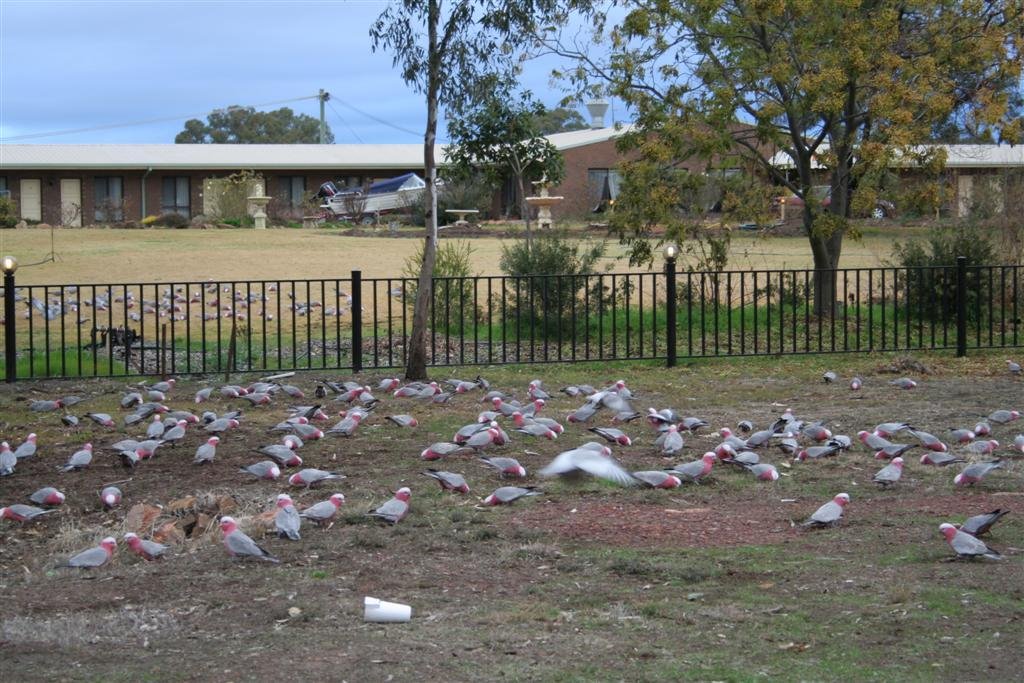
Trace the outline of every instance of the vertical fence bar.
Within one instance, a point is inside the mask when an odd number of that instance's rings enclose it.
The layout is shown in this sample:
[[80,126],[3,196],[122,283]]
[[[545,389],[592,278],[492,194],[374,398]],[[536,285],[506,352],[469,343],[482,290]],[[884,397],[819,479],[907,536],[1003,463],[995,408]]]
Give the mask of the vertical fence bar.
[[666,294],[666,367],[674,367],[677,362],[677,347],[676,342],[677,324],[676,320],[677,308],[676,275],[676,264],[674,258],[667,258],[665,262]]
[[[15,382],[17,378],[16,339],[15,286],[14,268],[5,269],[3,276],[4,288],[4,317],[5,321],[4,332],[5,364],[5,381],[9,383]],[[29,360],[30,366],[32,361],[31,355]]]
[[351,342],[352,346],[351,357],[353,374],[362,371],[362,292],[361,270],[352,270],[351,275],[351,292],[352,302],[351,307],[352,323]]
[[966,286],[966,277],[967,257],[960,256],[956,258],[955,293],[956,315],[956,357],[966,357],[967,339],[967,309]]

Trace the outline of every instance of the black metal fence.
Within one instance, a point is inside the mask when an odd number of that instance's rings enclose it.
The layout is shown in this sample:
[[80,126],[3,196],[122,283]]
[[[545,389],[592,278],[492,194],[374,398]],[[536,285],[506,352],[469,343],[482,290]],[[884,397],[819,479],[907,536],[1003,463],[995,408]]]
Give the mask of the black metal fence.
[[[1024,339],[1021,322],[1021,266],[967,266],[964,259],[950,267],[843,269],[821,274],[811,270],[779,270],[677,273],[671,261],[663,271],[600,274],[436,278],[429,314],[428,357],[433,366],[657,359],[672,365],[681,357],[736,356],[940,349],[1019,347]],[[404,366],[417,281],[403,278],[362,278],[359,271],[338,279],[16,286],[13,274],[4,274],[5,378],[208,374],[256,371],[389,369]],[[815,302],[815,287],[824,281],[833,294]]]

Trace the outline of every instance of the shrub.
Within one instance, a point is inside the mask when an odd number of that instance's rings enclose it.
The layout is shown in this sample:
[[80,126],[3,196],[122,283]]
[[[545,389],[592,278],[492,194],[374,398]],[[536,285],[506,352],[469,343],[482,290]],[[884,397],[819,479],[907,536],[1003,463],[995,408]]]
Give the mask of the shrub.
[[[448,333],[458,333],[472,328],[480,317],[479,308],[474,306],[474,287],[472,267],[473,248],[468,241],[445,241],[439,243],[433,272],[434,282],[432,309],[433,322],[438,329],[445,328]],[[405,278],[405,304],[412,307],[416,302],[418,279],[424,254],[425,242],[421,241],[417,250],[405,260],[403,274]]]
[[[178,229],[188,227],[189,223],[189,219],[185,216],[175,213],[168,213],[160,216],[153,222],[158,226]],[[145,223],[145,218],[143,222]]]
[[[491,207],[492,189],[480,178],[476,181],[446,181],[444,185],[439,188],[438,199],[438,224],[442,225],[448,223],[450,216],[445,212],[449,209],[475,209],[479,211],[478,218],[486,217]],[[408,208],[409,221],[414,225],[425,226],[427,210],[425,191]],[[476,219],[468,218],[471,222]]]
[[8,197],[0,197],[0,229],[11,229],[15,227],[18,221],[17,212],[17,206],[13,200]]

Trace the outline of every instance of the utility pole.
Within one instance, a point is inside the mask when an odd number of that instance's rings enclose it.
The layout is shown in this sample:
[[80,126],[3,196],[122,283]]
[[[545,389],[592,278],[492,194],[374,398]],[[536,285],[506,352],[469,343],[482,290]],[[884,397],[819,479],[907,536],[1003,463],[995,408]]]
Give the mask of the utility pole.
[[319,132],[319,144],[326,144],[325,104],[330,98],[330,94],[321,88],[318,95],[318,99],[320,107]]

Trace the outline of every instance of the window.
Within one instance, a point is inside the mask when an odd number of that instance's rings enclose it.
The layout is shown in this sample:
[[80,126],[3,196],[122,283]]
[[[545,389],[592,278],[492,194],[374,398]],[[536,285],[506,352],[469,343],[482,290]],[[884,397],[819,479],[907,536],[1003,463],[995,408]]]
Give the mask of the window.
[[595,213],[604,210],[609,202],[613,202],[618,197],[620,184],[620,175],[618,171],[613,169],[588,169],[588,197]]
[[6,198],[10,196],[8,186],[7,176],[0,176],[0,197]]
[[187,176],[171,177],[162,178],[161,214],[178,214],[187,218],[191,217],[190,210],[190,182]]
[[279,176],[278,181],[279,187],[278,196],[286,206],[295,208],[303,206],[305,191],[305,176]]
[[94,178],[95,220],[101,222],[124,221],[123,181],[121,176],[98,176]]

